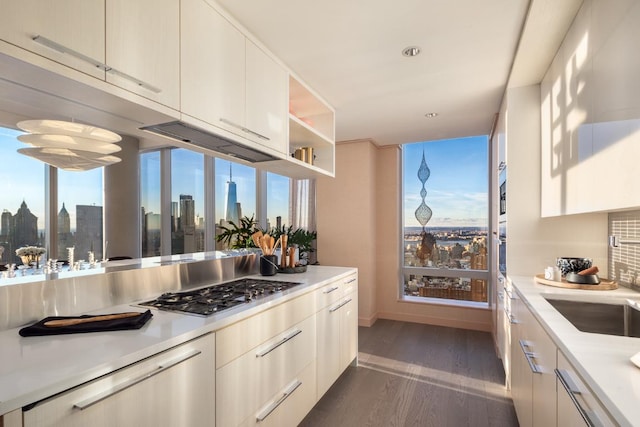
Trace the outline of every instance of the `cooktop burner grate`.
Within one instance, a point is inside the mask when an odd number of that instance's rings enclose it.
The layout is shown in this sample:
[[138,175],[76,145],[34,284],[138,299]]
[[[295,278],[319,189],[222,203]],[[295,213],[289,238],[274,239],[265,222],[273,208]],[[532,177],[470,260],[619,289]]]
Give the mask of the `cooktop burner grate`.
[[183,312],[201,315],[210,315],[229,308],[246,303],[263,296],[286,290],[302,283],[298,282],[286,282],[246,278],[188,291],[164,293],[153,300],[142,303],[139,305],[159,308],[163,310]]

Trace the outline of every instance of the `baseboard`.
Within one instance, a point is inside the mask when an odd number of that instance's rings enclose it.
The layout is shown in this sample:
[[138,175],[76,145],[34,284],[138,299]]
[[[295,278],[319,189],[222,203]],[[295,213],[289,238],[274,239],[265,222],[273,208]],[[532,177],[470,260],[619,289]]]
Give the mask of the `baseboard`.
[[492,323],[471,322],[460,319],[448,319],[429,316],[402,313],[384,312],[377,313],[377,318],[384,319],[426,324],[472,330],[487,332],[492,332]]
[[358,320],[358,326],[367,327],[371,327],[378,319],[378,315],[377,313],[367,318],[365,317],[359,317]]

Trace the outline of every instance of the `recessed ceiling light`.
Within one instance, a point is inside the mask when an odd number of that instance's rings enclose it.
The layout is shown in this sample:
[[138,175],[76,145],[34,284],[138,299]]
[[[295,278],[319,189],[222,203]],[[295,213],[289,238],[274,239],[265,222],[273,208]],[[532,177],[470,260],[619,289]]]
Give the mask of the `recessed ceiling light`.
[[425,117],[429,118],[433,118],[439,115],[437,114],[439,113],[434,112],[429,112],[431,113],[427,113],[426,112]]
[[409,46],[402,50],[402,55],[408,57],[413,57],[418,55],[421,51],[420,47],[414,46]]

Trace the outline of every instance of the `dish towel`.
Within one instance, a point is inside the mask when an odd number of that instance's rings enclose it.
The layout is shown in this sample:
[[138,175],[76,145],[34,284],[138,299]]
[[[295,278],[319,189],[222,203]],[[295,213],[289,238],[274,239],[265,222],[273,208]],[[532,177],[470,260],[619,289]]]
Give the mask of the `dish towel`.
[[[88,320],[92,318],[99,318],[105,316],[120,315],[123,313],[116,313],[105,315],[88,315],[63,317],[57,316],[47,317],[29,326],[23,328],[18,331],[22,337],[81,333],[111,331],[139,329],[147,323],[153,316],[150,310],[126,317],[103,320],[98,319],[94,321]],[[47,326],[44,324],[51,321],[66,320],[75,320],[75,318],[84,322],[65,326]]]

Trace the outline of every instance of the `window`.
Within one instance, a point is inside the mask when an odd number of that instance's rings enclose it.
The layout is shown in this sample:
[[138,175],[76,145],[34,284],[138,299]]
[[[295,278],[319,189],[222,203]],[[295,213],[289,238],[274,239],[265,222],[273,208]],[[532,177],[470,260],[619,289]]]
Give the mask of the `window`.
[[426,298],[487,302],[488,252],[487,238],[489,221],[489,166],[488,137],[475,137],[407,144],[403,145],[403,279],[402,294],[405,299],[420,300]]
[[289,194],[290,178],[272,173],[267,173],[267,194],[266,198],[267,202],[267,229],[269,230],[274,227],[280,228],[283,225],[289,226],[291,223],[289,217]]
[[[226,160],[215,158],[215,206],[217,225],[227,226],[231,222],[240,226],[239,220],[243,217],[253,218],[256,219],[256,169],[240,164]],[[217,249],[226,249],[219,243],[216,244]]]
[[61,259],[67,259],[67,248],[74,247],[74,260],[89,260],[88,252],[93,252],[96,260],[102,260],[103,253],[103,168],[97,168],[82,172],[69,172],[62,170],[58,170],[58,249],[57,256]]
[[204,154],[182,149],[173,149],[171,155],[171,254],[179,254],[199,252],[204,252]]
[[152,151],[140,155],[140,175],[141,183],[140,187],[141,203],[141,227],[142,257],[157,256],[161,255],[161,208],[160,204],[161,196],[161,151]]
[[0,180],[3,190],[0,194],[0,208],[2,209],[0,229],[0,263],[13,263],[20,265],[21,261],[15,254],[16,249],[23,246],[45,246],[45,194],[44,187],[46,166],[41,162],[16,152],[27,146],[16,139],[22,132],[0,127],[0,146],[2,146],[2,160],[0,170]]

